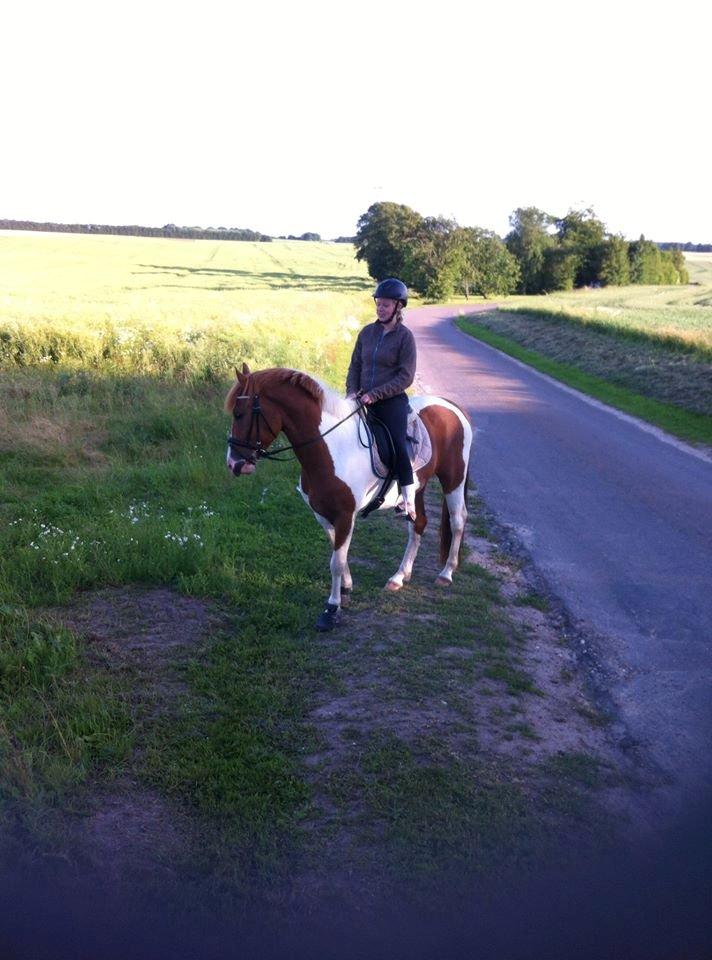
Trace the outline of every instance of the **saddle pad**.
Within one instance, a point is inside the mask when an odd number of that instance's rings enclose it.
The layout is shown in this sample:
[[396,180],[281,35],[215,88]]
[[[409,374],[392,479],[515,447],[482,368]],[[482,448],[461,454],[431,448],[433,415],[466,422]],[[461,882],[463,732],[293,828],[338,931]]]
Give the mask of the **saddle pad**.
[[[408,414],[407,429],[407,437],[410,453],[411,464],[414,473],[428,463],[432,455],[432,446],[428,432],[423,422],[416,412],[410,409]],[[375,441],[373,447],[373,455],[374,465],[378,474],[385,475],[388,471],[388,467],[383,463]]]

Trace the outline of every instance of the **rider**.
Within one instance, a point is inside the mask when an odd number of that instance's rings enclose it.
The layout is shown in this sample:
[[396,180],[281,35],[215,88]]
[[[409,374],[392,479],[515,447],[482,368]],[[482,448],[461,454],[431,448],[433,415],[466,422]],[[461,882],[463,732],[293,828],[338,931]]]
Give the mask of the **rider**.
[[407,305],[408,293],[406,285],[397,278],[388,278],[379,282],[374,293],[377,320],[360,331],[354,348],[346,381],[347,397],[359,397],[390,430],[395,450],[396,472],[402,496],[402,505],[396,508],[415,520],[415,486],[406,437],[408,402],[405,389],[412,384],[416,369],[416,347],[413,333],[402,323],[402,309]]

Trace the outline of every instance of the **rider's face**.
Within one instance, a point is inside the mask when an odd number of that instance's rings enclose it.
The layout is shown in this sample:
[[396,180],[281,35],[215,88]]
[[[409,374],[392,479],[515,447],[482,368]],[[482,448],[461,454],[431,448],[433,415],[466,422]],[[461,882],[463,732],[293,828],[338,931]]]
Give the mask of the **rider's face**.
[[388,323],[392,317],[398,301],[390,298],[376,298],[375,303],[378,320],[384,323]]

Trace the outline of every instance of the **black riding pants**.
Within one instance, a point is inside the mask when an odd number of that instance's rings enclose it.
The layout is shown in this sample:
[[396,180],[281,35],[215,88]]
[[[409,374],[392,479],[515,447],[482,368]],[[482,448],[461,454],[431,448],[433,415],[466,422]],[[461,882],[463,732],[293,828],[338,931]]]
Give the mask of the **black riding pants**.
[[406,434],[407,429],[408,399],[405,393],[400,393],[390,398],[376,402],[370,405],[369,410],[388,427],[392,437],[395,450],[396,462],[396,474],[400,485],[414,483]]

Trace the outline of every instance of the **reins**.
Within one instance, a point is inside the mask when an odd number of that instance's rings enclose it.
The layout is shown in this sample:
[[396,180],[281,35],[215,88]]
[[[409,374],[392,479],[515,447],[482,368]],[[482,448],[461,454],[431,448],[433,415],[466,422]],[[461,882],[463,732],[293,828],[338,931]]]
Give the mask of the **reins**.
[[253,425],[256,429],[256,443],[247,440],[243,441],[237,440],[228,434],[227,443],[230,448],[236,447],[254,451],[256,457],[286,462],[296,459],[296,457],[289,458],[277,456],[278,454],[301,449],[314,443],[326,436],[363,409],[364,405],[359,400],[354,410],[327,430],[310,439],[298,444],[286,445],[270,451],[262,446],[260,438],[260,418],[264,421],[271,433],[276,436],[276,432],[272,429],[261,408],[259,400],[259,394],[247,394],[234,397],[235,401],[242,399],[252,399],[252,418],[248,438],[252,433]]
[[[237,420],[236,411],[237,401],[243,399],[252,400],[252,410],[250,424],[246,440],[238,440],[229,433],[227,439],[229,449],[240,448],[244,451],[252,451],[252,456],[243,456],[241,462],[248,462],[254,465],[259,457],[284,462],[288,462],[298,457],[283,457],[278,454],[300,450],[324,438],[356,414],[360,416],[357,432],[358,441],[362,447],[368,449],[373,474],[381,481],[380,487],[370,502],[359,513],[364,517],[381,506],[393,481],[395,466],[395,454],[392,437],[386,425],[371,413],[370,416],[384,427],[391,454],[391,463],[384,474],[379,473],[374,458],[375,435],[365,412],[367,408],[357,396],[355,409],[317,436],[297,444],[285,445],[270,451],[262,445],[260,435],[260,424],[262,419],[275,439],[278,433],[271,427],[261,407],[258,393],[247,393],[234,397],[233,420]],[[366,441],[362,436],[362,426],[366,432]],[[254,429],[256,442],[251,440]]]

